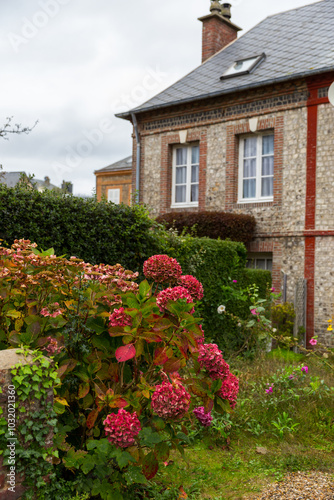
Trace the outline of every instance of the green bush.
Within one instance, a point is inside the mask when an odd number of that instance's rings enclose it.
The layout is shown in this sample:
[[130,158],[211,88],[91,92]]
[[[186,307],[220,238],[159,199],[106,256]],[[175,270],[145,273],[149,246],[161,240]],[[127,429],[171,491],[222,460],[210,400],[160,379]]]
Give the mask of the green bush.
[[198,313],[203,319],[203,326],[206,337],[212,339],[226,353],[236,352],[244,344],[244,339],[240,334],[235,322],[229,315],[219,315],[217,309],[225,300],[229,300],[229,311],[245,320],[249,315],[250,302],[240,300],[237,293],[233,296],[224,297],[223,288],[235,281],[235,289],[244,289],[253,284],[259,286],[259,294],[261,298],[265,298],[267,289],[271,287],[271,275],[269,271],[255,270],[245,268],[247,252],[245,246],[241,243],[229,241],[215,240],[207,238],[194,238],[188,235],[177,237],[173,231],[160,232],[159,240],[160,253],[165,253],[177,259],[182,266],[183,274],[192,274],[203,284],[204,292],[204,297],[198,307]]
[[141,269],[143,262],[150,256],[156,253],[154,238],[150,229],[153,223],[149,217],[145,208],[140,206],[129,207],[124,205],[115,205],[105,201],[99,202],[93,199],[85,199],[48,192],[41,193],[24,187],[8,188],[0,183],[0,237],[10,246],[15,239],[24,239],[36,242],[41,248],[46,249],[53,247],[57,255],[77,256],[86,261],[95,264],[103,262],[111,264],[119,263],[136,271]]
[[173,228],[180,234],[184,231],[194,233],[199,237],[208,237],[214,239],[229,239],[246,243],[253,239],[256,222],[254,217],[249,215],[243,214],[228,213],[219,211],[203,211],[201,212],[170,213],[161,215],[157,218],[157,222],[164,224],[167,229]]

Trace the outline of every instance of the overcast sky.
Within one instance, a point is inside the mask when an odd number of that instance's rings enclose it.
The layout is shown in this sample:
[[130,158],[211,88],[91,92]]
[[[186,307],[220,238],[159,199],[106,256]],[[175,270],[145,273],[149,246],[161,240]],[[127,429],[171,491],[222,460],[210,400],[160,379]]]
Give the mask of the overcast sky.
[[[49,176],[53,184],[60,185],[63,179],[74,182],[74,194],[91,194],[95,186],[94,170],[102,168],[131,154],[131,123],[114,117],[115,113],[137,106],[170,85],[201,63],[201,23],[196,19],[209,13],[210,0],[126,0],[1,0],[0,30],[1,104],[0,124],[5,122],[6,116],[14,116],[14,122],[29,125],[39,122],[30,135],[11,136],[9,142],[0,138],[0,162],[6,172],[25,171],[40,179]],[[268,16],[315,2],[312,0],[232,0],[232,21],[243,29],[241,35]]]

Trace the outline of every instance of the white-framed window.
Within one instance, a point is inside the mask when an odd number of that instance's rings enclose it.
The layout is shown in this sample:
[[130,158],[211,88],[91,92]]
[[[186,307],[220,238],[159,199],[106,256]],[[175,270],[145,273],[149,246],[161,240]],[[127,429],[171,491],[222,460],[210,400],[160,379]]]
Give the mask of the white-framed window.
[[174,148],[173,153],[172,193],[172,207],[197,207],[199,198],[199,145],[193,145],[191,146],[178,146]]
[[245,136],[240,139],[239,148],[239,187],[238,202],[248,202],[273,201],[274,165],[274,134],[262,134]]
[[120,202],[120,188],[111,188],[113,189],[108,189],[108,202],[111,202],[115,204],[119,204]]
[[249,253],[247,257],[247,261],[246,266],[247,268],[260,269],[267,270],[271,272],[272,272],[272,269],[273,257],[272,253]]

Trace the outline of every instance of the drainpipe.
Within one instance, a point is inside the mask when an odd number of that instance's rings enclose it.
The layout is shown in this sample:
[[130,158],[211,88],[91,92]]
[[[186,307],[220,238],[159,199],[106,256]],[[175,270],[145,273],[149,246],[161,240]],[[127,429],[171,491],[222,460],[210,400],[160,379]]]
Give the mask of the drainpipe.
[[134,128],[137,146],[136,163],[136,195],[135,197],[136,203],[139,203],[140,181],[140,165],[141,151],[140,138],[138,130],[138,125],[136,117],[134,113],[131,113],[132,120]]

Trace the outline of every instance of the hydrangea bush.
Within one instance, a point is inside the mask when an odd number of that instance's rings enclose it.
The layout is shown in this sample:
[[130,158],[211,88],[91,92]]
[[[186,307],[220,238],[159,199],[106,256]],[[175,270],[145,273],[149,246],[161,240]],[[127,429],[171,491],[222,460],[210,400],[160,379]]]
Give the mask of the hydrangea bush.
[[59,417],[59,430],[55,440],[59,453],[58,474],[63,476],[62,469],[75,470],[80,493],[87,493],[104,498],[127,498],[127,489],[154,477],[161,463],[167,461],[172,448],[182,453],[187,431],[185,425],[197,418],[205,427],[211,424],[211,409],[222,413],[235,406],[238,392],[238,379],[231,373],[222,353],[215,344],[206,344],[199,318],[195,317],[195,301],[203,296],[202,285],[192,276],[183,276],[180,264],[166,255],[152,256],[144,265],[144,274],[151,281],[135,282],[137,274],[125,270],[118,264],[93,266],[73,257],[69,259],[54,256],[54,251],[40,252],[29,241],[19,240],[10,249],[0,248],[0,349],[22,344],[41,349],[48,355],[52,355],[59,366],[60,386],[56,388],[55,408]]

